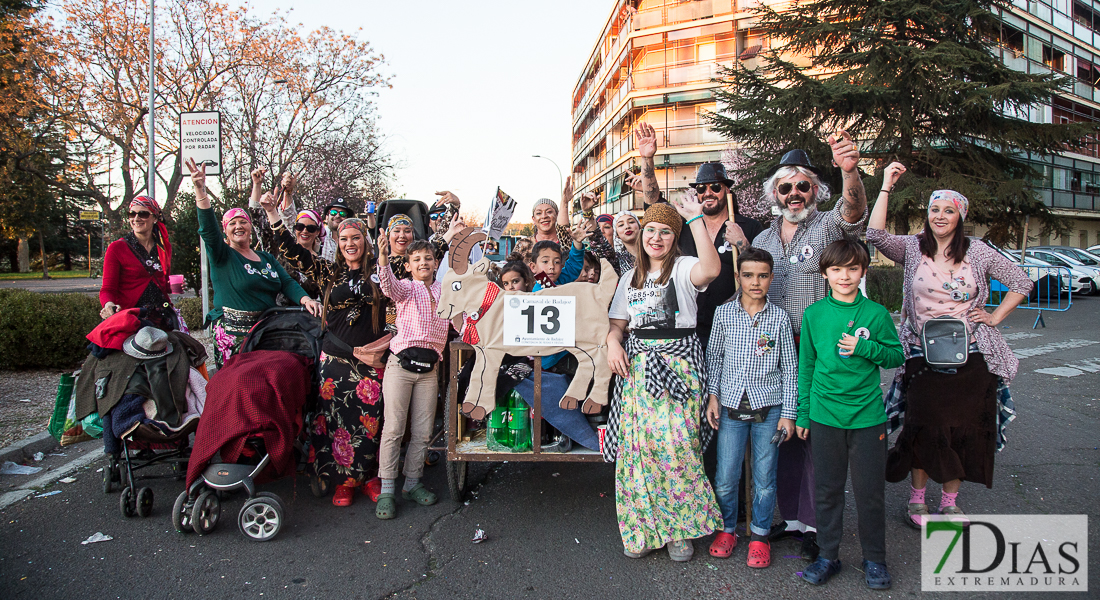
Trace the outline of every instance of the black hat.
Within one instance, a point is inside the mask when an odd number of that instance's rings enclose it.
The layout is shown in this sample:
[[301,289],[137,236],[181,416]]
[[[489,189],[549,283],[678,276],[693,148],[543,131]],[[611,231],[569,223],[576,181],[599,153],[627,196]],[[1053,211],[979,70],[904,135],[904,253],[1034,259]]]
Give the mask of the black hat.
[[732,187],[733,181],[728,178],[723,164],[719,162],[708,162],[700,165],[695,176],[695,184],[718,182],[724,184],[728,187]]
[[346,203],[344,199],[340,198],[335,200],[330,203],[323,209],[323,213],[322,217],[325,217],[329,211],[333,208],[337,208],[345,210],[352,214],[354,217],[354,212]]
[[781,168],[787,166],[795,166],[807,169],[814,173],[821,178],[823,175],[822,171],[811,163],[807,153],[799,148],[786,152],[781,159],[780,163],[769,171],[768,177],[770,177]]

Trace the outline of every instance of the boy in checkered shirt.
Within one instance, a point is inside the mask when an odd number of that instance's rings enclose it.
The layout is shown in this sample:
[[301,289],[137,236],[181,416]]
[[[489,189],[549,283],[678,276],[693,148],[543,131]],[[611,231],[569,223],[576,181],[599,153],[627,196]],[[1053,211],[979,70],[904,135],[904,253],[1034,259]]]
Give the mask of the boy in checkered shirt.
[[797,412],[797,349],[794,343],[789,315],[780,307],[768,301],[767,294],[772,280],[774,263],[770,253],[750,246],[737,258],[737,276],[740,292],[716,310],[707,352],[708,398],[707,418],[711,427],[718,430],[718,463],[715,481],[715,491],[725,525],[710,547],[710,555],[720,558],[729,558],[738,541],[734,533],[737,518],[739,485],[747,441],[752,444],[754,494],[747,563],[749,567],[764,568],[770,565],[770,544],[768,540],[776,499],[776,476],[779,444],[794,435]]

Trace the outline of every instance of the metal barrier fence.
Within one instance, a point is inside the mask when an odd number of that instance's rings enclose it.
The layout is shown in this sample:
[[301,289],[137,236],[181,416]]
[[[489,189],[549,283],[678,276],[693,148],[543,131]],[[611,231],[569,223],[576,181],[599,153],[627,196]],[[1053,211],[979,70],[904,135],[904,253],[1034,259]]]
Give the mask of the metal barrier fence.
[[[1043,311],[1065,312],[1071,307],[1074,285],[1081,287],[1082,282],[1074,280],[1074,276],[1070,268],[1055,266],[1025,264],[1019,265],[1028,275],[1034,285],[1031,293],[1017,308],[1036,310],[1037,314],[1033,329],[1041,325],[1045,327]],[[989,284],[990,295],[986,306],[994,308],[1000,305],[1009,290],[1007,286],[994,279],[990,279]]]

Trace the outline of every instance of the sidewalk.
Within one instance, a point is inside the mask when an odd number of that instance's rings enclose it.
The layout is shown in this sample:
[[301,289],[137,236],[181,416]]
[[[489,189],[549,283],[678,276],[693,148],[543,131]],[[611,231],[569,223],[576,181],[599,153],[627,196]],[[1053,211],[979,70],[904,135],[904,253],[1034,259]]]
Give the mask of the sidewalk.
[[0,281],[0,288],[19,288],[41,293],[84,293],[98,295],[102,282],[101,278],[86,278],[67,278],[46,280],[34,279]]

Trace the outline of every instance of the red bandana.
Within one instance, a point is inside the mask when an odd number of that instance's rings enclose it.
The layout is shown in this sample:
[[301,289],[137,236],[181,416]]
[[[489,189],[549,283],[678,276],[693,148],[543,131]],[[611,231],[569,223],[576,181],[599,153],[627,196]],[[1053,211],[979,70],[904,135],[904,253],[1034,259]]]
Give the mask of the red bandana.
[[501,289],[496,283],[488,282],[482,303],[478,311],[472,315],[467,314],[464,320],[465,326],[461,341],[475,346],[480,340],[476,327],[477,322],[483,317],[495,301]]

